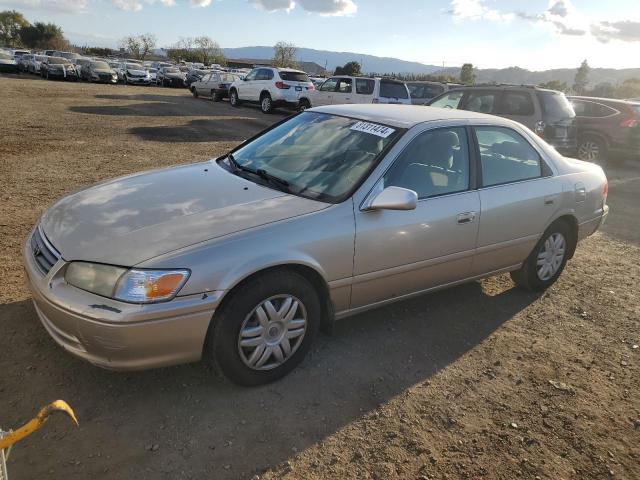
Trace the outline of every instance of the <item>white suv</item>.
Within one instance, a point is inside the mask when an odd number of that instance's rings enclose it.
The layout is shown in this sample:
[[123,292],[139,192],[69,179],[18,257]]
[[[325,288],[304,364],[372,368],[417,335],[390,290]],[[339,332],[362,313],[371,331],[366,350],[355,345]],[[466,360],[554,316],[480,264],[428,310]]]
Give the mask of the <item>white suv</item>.
[[411,97],[406,84],[400,81],[391,79],[344,76],[333,76],[320,85],[310,98],[312,106],[343,104],[362,104],[369,103],[392,104],[411,104]]
[[259,67],[254,69],[241,80],[236,81],[229,87],[229,97],[231,105],[237,107],[243,102],[258,103],[263,113],[269,113],[279,107],[285,107],[303,110],[311,106],[310,95],[315,89],[314,85],[310,80],[306,73],[298,70],[283,68]]

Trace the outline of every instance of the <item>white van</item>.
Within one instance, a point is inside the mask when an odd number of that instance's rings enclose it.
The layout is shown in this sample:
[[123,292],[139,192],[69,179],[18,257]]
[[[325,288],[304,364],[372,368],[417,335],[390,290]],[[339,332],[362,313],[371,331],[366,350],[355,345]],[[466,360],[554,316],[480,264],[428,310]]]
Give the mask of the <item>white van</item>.
[[323,82],[310,96],[312,106],[343,104],[360,104],[369,103],[392,104],[411,104],[411,99],[409,91],[405,83],[394,79],[345,76],[334,76]]

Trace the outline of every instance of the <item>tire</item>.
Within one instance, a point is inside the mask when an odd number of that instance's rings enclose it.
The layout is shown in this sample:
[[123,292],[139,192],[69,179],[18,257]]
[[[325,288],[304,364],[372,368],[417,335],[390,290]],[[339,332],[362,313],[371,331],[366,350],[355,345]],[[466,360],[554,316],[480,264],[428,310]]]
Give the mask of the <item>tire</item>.
[[197,99],[198,97],[199,96],[197,91],[195,87],[193,87],[190,89],[193,96],[193,97]]
[[214,102],[218,102],[222,100],[222,96],[218,93],[215,93],[213,90],[211,93],[211,100]]
[[[320,326],[321,311],[319,295],[308,280],[295,272],[282,270],[266,273],[249,280],[238,288],[215,315],[211,323],[207,337],[206,356],[223,375],[234,383],[245,386],[255,386],[272,382],[285,376],[300,363],[308,351]],[[271,320],[280,318],[278,310],[291,315],[284,315],[285,323]],[[272,313],[268,318],[269,308],[262,306],[271,301]],[[240,346],[240,340],[250,345]],[[258,322],[260,308],[262,321]],[[264,333],[257,333],[261,328]],[[265,328],[260,325],[264,321]]]
[[274,109],[273,107],[273,103],[271,97],[269,93],[263,93],[260,98],[260,106],[262,113],[267,114],[268,114],[272,113]]
[[230,103],[232,107],[238,107],[242,104],[241,103],[239,99],[237,91],[234,89],[230,91],[229,98]]
[[607,152],[607,144],[603,139],[597,136],[585,136],[578,141],[578,157],[582,160],[598,164],[602,164],[604,162]]
[[568,224],[561,220],[553,223],[544,233],[527,259],[519,270],[511,272],[511,278],[519,287],[531,291],[542,291],[553,285],[564,269],[575,242],[574,234]]
[[301,112],[305,111],[306,109],[311,108],[311,105],[308,99],[301,99],[299,102],[298,107],[298,111]]
[[49,80],[49,72],[47,71],[45,76],[46,80]]

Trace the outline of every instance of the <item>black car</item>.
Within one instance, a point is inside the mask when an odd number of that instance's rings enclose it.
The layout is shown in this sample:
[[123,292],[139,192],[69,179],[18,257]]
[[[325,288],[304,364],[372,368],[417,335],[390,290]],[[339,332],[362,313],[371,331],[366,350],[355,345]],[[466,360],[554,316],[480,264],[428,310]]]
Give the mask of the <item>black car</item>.
[[640,103],[622,100],[590,97],[574,96],[569,98],[577,115],[578,135],[578,158],[588,161],[600,162],[606,159],[609,153],[636,156],[640,154]]
[[109,83],[116,84],[118,81],[117,73],[109,65],[109,64],[103,61],[91,61],[90,63],[82,67],[81,74],[82,79],[90,82]]
[[0,52],[0,73],[18,73],[18,67],[17,63],[11,54],[1,51]]
[[554,147],[562,154],[572,156],[577,153],[577,128],[576,115],[571,104],[562,92],[530,86],[492,85],[488,86],[459,87],[446,92],[426,104],[433,107],[452,108],[496,115],[517,121],[528,127]]
[[178,68],[174,67],[163,67],[159,69],[156,78],[156,84],[165,87],[185,87],[185,78],[184,74]]
[[74,64],[68,59],[60,57],[47,57],[41,64],[40,73],[43,78],[48,79],[55,79],[55,78],[67,80],[77,81],[79,78]]
[[210,73],[210,70],[198,69],[192,69],[187,72],[185,79],[185,86],[190,87],[192,83],[202,80],[202,79],[206,74]]

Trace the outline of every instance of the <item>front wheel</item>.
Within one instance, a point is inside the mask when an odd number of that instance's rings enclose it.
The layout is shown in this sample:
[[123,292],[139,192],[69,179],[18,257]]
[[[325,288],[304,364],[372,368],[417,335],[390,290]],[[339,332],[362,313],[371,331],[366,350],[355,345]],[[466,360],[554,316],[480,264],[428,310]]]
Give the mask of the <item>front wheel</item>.
[[286,375],[302,361],[319,329],[321,310],[319,297],[311,283],[304,277],[294,272],[284,270],[264,274],[248,281],[240,287],[214,316],[207,341],[207,355],[228,379],[235,383],[246,386],[254,386],[269,383]]
[[602,163],[606,154],[606,145],[604,141],[598,137],[588,136],[583,138],[579,141],[578,152],[578,157],[582,160],[597,163]]
[[573,234],[565,221],[557,221],[547,229],[521,268],[511,273],[511,277],[518,286],[531,291],[542,291],[553,285],[562,272],[569,257],[570,250],[573,244]]

